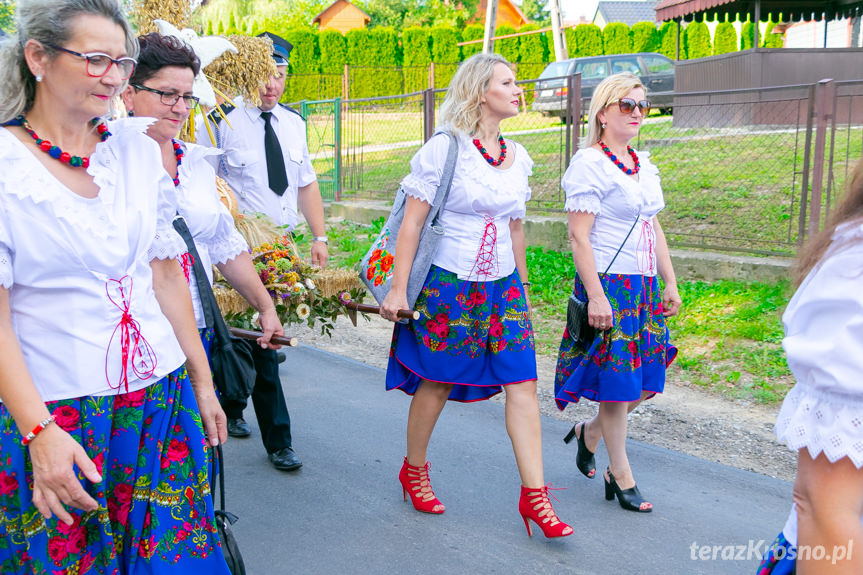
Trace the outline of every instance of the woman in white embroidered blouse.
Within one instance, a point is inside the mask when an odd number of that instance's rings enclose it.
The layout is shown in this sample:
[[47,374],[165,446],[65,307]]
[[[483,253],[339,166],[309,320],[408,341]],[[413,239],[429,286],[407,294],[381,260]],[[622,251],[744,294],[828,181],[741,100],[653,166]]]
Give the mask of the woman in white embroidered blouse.
[[[520,90],[506,60],[495,54],[476,54],[461,64],[450,85],[441,108],[441,121],[458,141],[458,154],[452,185],[440,220],[446,231],[415,307],[422,315],[421,320],[395,326],[386,384],[388,389],[399,389],[413,396],[407,426],[407,453],[398,478],[417,511],[442,514],[445,508],[435,496],[428,479],[427,447],[437,420],[448,399],[465,402],[484,400],[506,389],[506,421],[522,483],[519,509],[530,535],[532,519],[548,538],[571,535],[572,528],[558,519],[550,504],[543,476],[541,431],[536,385],[536,362],[527,295],[523,287],[528,285],[522,221],[530,194],[528,180],[533,163],[524,148],[500,135],[500,121],[518,114]],[[426,143],[411,161],[411,171],[401,184],[408,197],[394,255],[383,255],[382,268],[392,268],[392,288],[382,304],[380,315],[395,322],[397,310],[407,308],[406,286],[422,228],[441,179],[451,138],[439,134]]]
[[[681,303],[666,241],[656,215],[664,206],[658,171],[645,152],[637,152],[629,146],[649,110],[645,89],[638,78],[628,72],[607,77],[596,87],[590,106],[587,137],[583,148],[574,156],[561,182],[566,194],[569,234],[576,270],[574,297],[587,302],[588,322],[596,331],[591,341],[578,343],[564,330],[555,378],[556,399],[559,409],[584,397],[600,403],[597,417],[573,427],[565,441],[578,438],[577,467],[588,479],[595,476],[594,452],[601,438],[605,440],[610,464],[604,475],[606,500],[617,498],[623,509],[649,513],[653,506],[640,495],[626,453],[627,412],[632,411],[641,401],[663,391],[666,366],[673,360],[677,350],[669,344],[665,318],[677,314]],[[666,284],[660,297],[656,276],[657,271]]]
[[[146,563],[150,573],[185,571],[228,575],[217,536],[206,477],[207,459],[202,419],[212,445],[226,438],[224,415],[218,404],[182,272],[175,259],[185,246],[172,228],[173,204],[163,196],[173,187],[162,169],[158,146],[143,133],[149,122],[136,120],[110,124],[113,136],[101,119],[133,70],[138,43],[114,0],[31,0],[18,6],[16,35],[0,46],[0,220],[0,454],[0,513],[5,520],[0,524],[0,564],[13,573],[85,571],[97,564],[99,571],[125,573],[129,564]],[[196,525],[196,547],[186,546],[183,532],[186,524]],[[164,498],[165,492],[184,494],[178,501]],[[174,541],[169,557],[164,541]]]
[[792,511],[782,532],[766,554],[757,575],[784,575],[795,572],[799,575],[858,575],[863,572],[863,381],[863,222],[863,161],[858,161],[844,198],[823,231],[811,239],[801,251],[795,273],[798,288],[783,314],[785,333],[783,346],[796,383],[784,399],[775,428],[777,438],[798,452],[798,469],[794,486]]
[[[259,313],[259,320],[264,336],[258,339],[262,347],[268,347],[271,335],[283,335],[284,331],[273,303],[253,265],[246,241],[236,229],[231,214],[218,198],[214,166],[210,162],[219,160],[220,150],[175,140],[179,129],[187,119],[197,100],[192,94],[194,80],[200,69],[200,61],[191,48],[177,38],[153,33],[139,37],[138,64],[123,95],[127,111],[138,117],[155,118],[146,133],[160,145],[164,169],[173,177],[179,214],[186,220],[208,280],[212,286],[212,266],[216,265],[228,281]],[[194,274],[185,257],[182,261],[188,278],[197,325],[206,349],[212,337],[207,328]],[[274,349],[281,347],[273,344]]]

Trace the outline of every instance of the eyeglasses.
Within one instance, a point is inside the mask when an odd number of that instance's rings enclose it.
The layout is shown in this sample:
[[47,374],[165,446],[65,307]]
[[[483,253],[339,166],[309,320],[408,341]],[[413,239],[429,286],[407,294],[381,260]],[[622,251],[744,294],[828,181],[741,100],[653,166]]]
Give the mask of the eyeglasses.
[[97,52],[87,53],[81,53],[67,49],[57,45],[45,43],[48,47],[65,52],[71,55],[82,58],[86,60],[86,72],[91,77],[102,77],[106,75],[112,64],[116,65],[122,80],[127,80],[132,74],[138,62],[134,58],[126,57],[115,59],[106,54]]
[[175,106],[179,100],[182,99],[187,108],[191,109],[197,107],[200,98],[187,94],[181,94],[174,92],[167,92],[155,89],[139,84],[131,84],[132,87],[138,90],[142,90],[154,93],[159,95],[161,103],[167,106]]
[[609,105],[618,104],[620,111],[625,114],[628,114],[632,112],[636,106],[640,109],[641,113],[646,116],[649,112],[651,106],[649,101],[645,100],[636,101],[630,98],[623,98],[609,103]]

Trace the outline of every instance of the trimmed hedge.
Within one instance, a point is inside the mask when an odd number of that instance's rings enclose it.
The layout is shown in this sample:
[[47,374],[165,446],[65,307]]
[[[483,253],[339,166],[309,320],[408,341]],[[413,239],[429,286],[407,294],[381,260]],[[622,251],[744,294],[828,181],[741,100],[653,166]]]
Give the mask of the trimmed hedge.
[[714,33],[714,55],[723,54],[736,51],[738,41],[736,31],[732,23],[726,21],[718,24]]
[[403,62],[404,66],[426,66],[432,61],[431,52],[431,36],[429,28],[413,26],[405,29],[402,34]]
[[[482,25],[476,24],[472,24],[465,27],[462,32],[462,41],[482,39],[484,36],[484,29]],[[482,51],[482,43],[480,42],[461,46],[462,59],[466,59],[472,55]]]
[[346,39],[340,32],[333,30],[326,30],[319,33],[318,43],[320,56],[320,63],[321,73],[326,74],[342,74],[344,70],[344,65],[348,63],[347,56],[347,44]]
[[747,20],[741,27],[740,45],[740,50],[747,50],[752,48],[754,43],[754,25],[751,21]]
[[630,32],[632,52],[658,52],[660,45],[660,33],[656,26],[650,22],[638,22],[632,26]]
[[709,29],[704,22],[695,21],[688,24],[684,30],[684,43],[686,46],[687,59],[693,59],[705,57],[712,55],[712,49]]
[[575,57],[594,56],[603,54],[603,41],[601,28],[594,24],[580,24],[575,27],[576,46]]
[[[564,32],[566,40],[568,57],[572,58],[577,56],[577,38],[574,26],[569,28],[566,28]],[[548,42],[553,42],[550,38]],[[551,32],[547,33],[551,35]]]
[[451,26],[435,26],[431,30],[432,61],[436,63],[449,64],[458,63],[460,60],[460,50],[458,45],[459,39],[458,30]]
[[[549,49],[546,42],[546,35],[538,33],[518,37],[519,43],[519,57],[517,61],[521,63],[533,64],[538,63],[545,63],[549,61]],[[527,24],[518,29],[519,32],[525,32],[539,29],[540,27],[535,24]]]
[[772,32],[776,25],[776,23],[769,19],[765,32],[762,44],[763,47],[768,48],[784,48],[783,34],[774,34]]
[[619,22],[614,22],[606,25],[602,31],[603,49],[605,54],[623,54],[632,52],[632,44],[629,27],[625,23]]
[[[678,28],[679,24],[672,21],[665,21],[661,27],[659,32],[660,36],[660,53],[673,60],[677,58],[677,44]],[[680,59],[682,60],[686,58],[685,46],[683,42],[683,35],[681,29],[680,38]]]
[[[519,58],[519,37],[512,38],[500,39],[494,41],[494,52],[500,54],[510,62],[517,62]],[[503,25],[496,28],[495,33],[495,37],[512,34],[516,32],[515,28],[509,25]]]

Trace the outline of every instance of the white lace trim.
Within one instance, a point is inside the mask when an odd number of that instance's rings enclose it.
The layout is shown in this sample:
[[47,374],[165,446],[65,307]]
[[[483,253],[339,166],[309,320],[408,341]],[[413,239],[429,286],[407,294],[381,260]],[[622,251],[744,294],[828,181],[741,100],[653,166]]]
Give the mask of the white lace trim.
[[459,147],[459,162],[464,176],[478,185],[489,189],[497,193],[510,194],[515,190],[523,190],[527,198],[531,194],[527,184],[527,179],[532,173],[533,161],[527,153],[525,148],[514,142],[509,142],[516,155],[514,164],[507,170],[490,169],[489,165],[477,151],[471,141],[462,142]]
[[589,190],[567,198],[565,204],[565,211],[570,212],[583,212],[596,215],[600,214],[601,208],[601,201],[599,196],[594,192]]
[[436,194],[437,187],[423,180],[411,172],[401,181],[401,186],[406,195],[427,203],[432,205],[433,199]]
[[812,458],[823,452],[831,463],[847,456],[858,469],[863,467],[863,398],[858,396],[840,395],[813,389],[805,385],[797,384],[786,396],[777,419],[775,430],[778,439],[796,451],[806,446]]
[[178,257],[187,252],[187,247],[184,241],[181,237],[170,225],[157,230],[152,243],[147,253],[148,261],[155,259],[173,259]]
[[207,249],[213,265],[223,264],[245,251],[248,251],[249,247],[246,241],[240,233],[234,228],[226,237],[217,242],[207,243]]
[[0,247],[0,286],[1,286],[7,289],[11,289],[13,282],[13,272],[11,256],[7,249]]

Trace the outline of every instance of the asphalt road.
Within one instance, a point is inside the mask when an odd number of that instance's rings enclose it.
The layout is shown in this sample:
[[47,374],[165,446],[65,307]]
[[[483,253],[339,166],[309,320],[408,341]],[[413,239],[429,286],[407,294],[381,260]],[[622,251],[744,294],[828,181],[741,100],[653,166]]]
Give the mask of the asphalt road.
[[[641,491],[655,506],[652,514],[636,514],[604,500],[601,474],[589,481],[575,467],[575,447],[561,442],[568,429],[566,423],[543,417],[545,480],[566,490],[555,491],[557,514],[576,529],[571,537],[547,541],[537,527],[529,539],[517,510],[520,483],[504,423],[504,408],[497,403],[447,404],[429,447],[432,486],[448,510],[441,517],[417,512],[403,499],[397,476],[402,462],[409,397],[398,391],[384,392],[383,371],[346,358],[302,346],[286,351],[288,358],[280,371],[292,419],[294,446],[305,467],[294,473],[278,472],[268,463],[251,406],[245,414],[254,431],[248,439],[231,439],[225,447],[228,510],[240,516],[233,528],[250,575],[311,574],[556,574],[649,575],[754,574],[761,553],[783,526],[790,504],[792,484],[632,441],[628,451]],[[596,456],[599,472],[608,462],[602,446]]]

